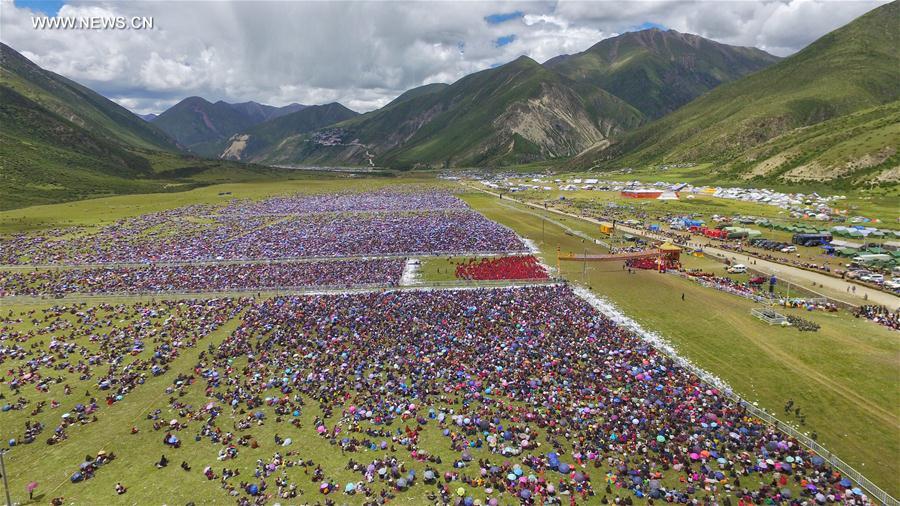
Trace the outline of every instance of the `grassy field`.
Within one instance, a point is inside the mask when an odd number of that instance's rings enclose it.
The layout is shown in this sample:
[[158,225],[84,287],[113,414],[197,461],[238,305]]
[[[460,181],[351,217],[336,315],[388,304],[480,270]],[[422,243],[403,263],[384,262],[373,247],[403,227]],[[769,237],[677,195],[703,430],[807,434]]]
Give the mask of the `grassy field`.
[[[895,333],[870,322],[854,318],[846,313],[802,313],[803,317],[822,325],[820,332],[810,333],[768,326],[750,315],[750,309],[759,305],[742,298],[703,287],[675,276],[642,270],[630,275],[617,263],[582,264],[575,262],[560,264],[564,277],[589,286],[594,292],[610,300],[645,327],[656,331],[671,341],[685,357],[728,382],[737,392],[788,421],[799,425],[798,417],[785,415],[782,409],[787,400],[793,400],[807,419],[802,431],[817,432],[820,442],[895,495],[900,488],[895,479],[900,469],[896,456],[900,453],[900,391],[896,379],[900,373],[900,346]],[[580,220],[547,214],[543,241],[540,220],[536,215],[545,213],[479,193],[464,197],[476,209],[538,242],[544,262],[556,266],[556,250],[602,254],[603,249],[561,230],[554,222],[601,238],[593,225]]]
[[455,275],[455,265],[461,261],[465,261],[473,257],[447,257],[445,258],[426,258],[421,260],[421,264],[419,270],[419,280],[426,282],[433,282],[452,281],[457,279]]
[[[897,495],[898,439],[900,348],[895,334],[880,326],[842,314],[802,313],[804,317],[823,326],[816,334],[770,327],[749,316],[754,303],[669,275],[643,271],[630,275],[618,264],[561,264],[562,274],[616,303],[625,313],[669,339],[687,358],[729,382],[738,392],[798,427],[801,419],[780,409],[791,398],[806,420],[801,429],[818,434],[819,441],[889,491]],[[51,497],[62,496],[70,502],[101,504],[168,503],[226,504],[235,502],[220,489],[218,480],[208,481],[197,471],[211,464],[218,474],[223,466],[240,469],[244,480],[251,481],[256,459],[269,459],[275,451],[297,451],[295,458],[310,458],[323,465],[340,485],[358,477],[343,468],[349,458],[312,432],[312,420],[322,412],[311,402],[301,417],[302,431],[287,433],[284,425],[269,422],[250,431],[260,444],[259,449],[242,448],[236,460],[216,462],[217,446],[194,441],[192,429],[179,434],[185,445],[179,450],[162,449],[162,432],[153,431],[145,415],[160,407],[163,421],[177,416],[169,406],[167,388],[178,373],[189,373],[201,350],[222,340],[239,322],[236,317],[175,360],[168,374],[150,378],[120,403],[102,408],[97,422],[70,429],[70,439],[50,447],[43,443],[59,419],[60,410],[46,409],[37,417],[49,427],[35,444],[18,446],[6,456],[14,499],[25,502],[24,485],[33,480],[40,482],[35,503],[46,504]],[[176,206],[234,198],[255,198],[278,193],[346,190],[346,179],[217,185],[179,193],[105,198],[0,213],[0,231],[32,230],[77,224],[91,225]],[[467,193],[462,197],[478,210],[537,242],[545,264],[556,267],[556,250],[599,253],[602,249],[578,237],[579,233],[598,237],[595,226],[577,219],[547,214],[479,193]],[[100,470],[94,479],[72,485],[67,479],[86,455],[102,450],[113,451],[120,457]],[[452,278],[451,259],[439,258],[422,261],[422,279],[439,281]],[[458,454],[449,451],[437,428],[429,425],[423,434],[421,445],[446,460]],[[20,437],[27,411],[0,416],[0,438]],[[312,502],[323,499],[298,467],[287,472],[305,493],[299,500]],[[437,180],[421,179],[364,179],[358,187],[369,189],[400,182],[433,184]],[[63,372],[77,396],[99,393],[92,383]],[[184,389],[182,402],[197,405],[206,400],[201,382]],[[416,487],[416,492],[400,495],[395,503],[422,504],[426,488]],[[722,267],[708,259],[690,258],[688,266],[710,270]],[[42,306],[3,304],[3,313],[35,310]],[[276,447],[274,433],[294,438],[292,447]],[[49,396],[26,387],[21,395],[36,401]],[[163,452],[172,463],[160,471],[153,466]],[[112,487],[119,480],[130,489],[126,495],[116,496]],[[603,483],[603,468],[589,471],[595,484]],[[360,503],[363,498],[339,495],[337,502]],[[177,464],[186,459],[195,470],[186,474]],[[61,385],[53,385],[49,398],[61,398]],[[497,459],[478,449],[473,457]],[[132,424],[141,430],[137,435],[129,434]],[[403,460],[408,455],[400,448],[396,455]],[[421,473],[423,466],[407,462]],[[362,453],[356,459],[373,458]],[[109,303],[135,299],[113,299]]]

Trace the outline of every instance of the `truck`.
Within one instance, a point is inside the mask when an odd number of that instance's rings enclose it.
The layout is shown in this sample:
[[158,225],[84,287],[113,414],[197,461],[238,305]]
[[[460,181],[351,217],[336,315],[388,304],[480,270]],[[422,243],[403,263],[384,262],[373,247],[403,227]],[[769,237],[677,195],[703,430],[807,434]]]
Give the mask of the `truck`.
[[809,247],[812,246],[818,246],[829,243],[833,238],[830,233],[795,233],[792,238],[792,244]]

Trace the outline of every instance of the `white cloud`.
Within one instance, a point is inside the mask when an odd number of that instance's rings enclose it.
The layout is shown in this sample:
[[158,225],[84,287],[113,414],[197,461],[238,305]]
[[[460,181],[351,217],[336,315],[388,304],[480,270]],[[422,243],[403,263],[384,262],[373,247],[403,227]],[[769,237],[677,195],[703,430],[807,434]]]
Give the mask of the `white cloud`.
[[[467,74],[526,55],[541,62],[560,54],[582,51],[602,39],[650,22],[732,44],[756,46],[784,56],[879,4],[873,1],[783,0],[697,2],[647,1],[617,2],[596,1],[474,2],[142,2],[70,2],[60,10],[59,16],[153,16],[156,29],[144,31],[33,30],[30,10],[16,7],[10,0],[0,0],[0,39],[40,65],[90,86],[137,112],[157,112],[187,96],[199,95],[211,100],[255,100],[271,104],[340,102],[359,111],[380,107],[408,88],[434,82],[451,82]],[[524,15],[491,26],[484,19],[486,15],[521,11]],[[495,39],[515,34],[515,41],[498,48]]]

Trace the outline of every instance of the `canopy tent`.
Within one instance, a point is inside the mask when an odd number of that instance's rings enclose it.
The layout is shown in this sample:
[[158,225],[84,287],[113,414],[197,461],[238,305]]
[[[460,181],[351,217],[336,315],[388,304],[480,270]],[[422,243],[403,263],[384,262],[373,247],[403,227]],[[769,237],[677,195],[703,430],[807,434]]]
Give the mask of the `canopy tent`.
[[882,254],[861,254],[854,257],[854,261],[865,263],[890,261],[892,259],[890,255]]
[[836,248],[860,249],[864,246],[862,243],[852,242],[853,241],[835,240],[831,240],[830,245]]

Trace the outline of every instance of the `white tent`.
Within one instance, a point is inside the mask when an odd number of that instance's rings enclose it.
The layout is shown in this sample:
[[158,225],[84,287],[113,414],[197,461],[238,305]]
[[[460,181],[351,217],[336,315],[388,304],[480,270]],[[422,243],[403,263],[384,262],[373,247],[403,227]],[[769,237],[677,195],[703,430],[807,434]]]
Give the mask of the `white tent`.
[[662,193],[658,198],[657,196],[657,200],[679,200],[679,199],[678,195],[674,192],[670,191],[667,191]]

